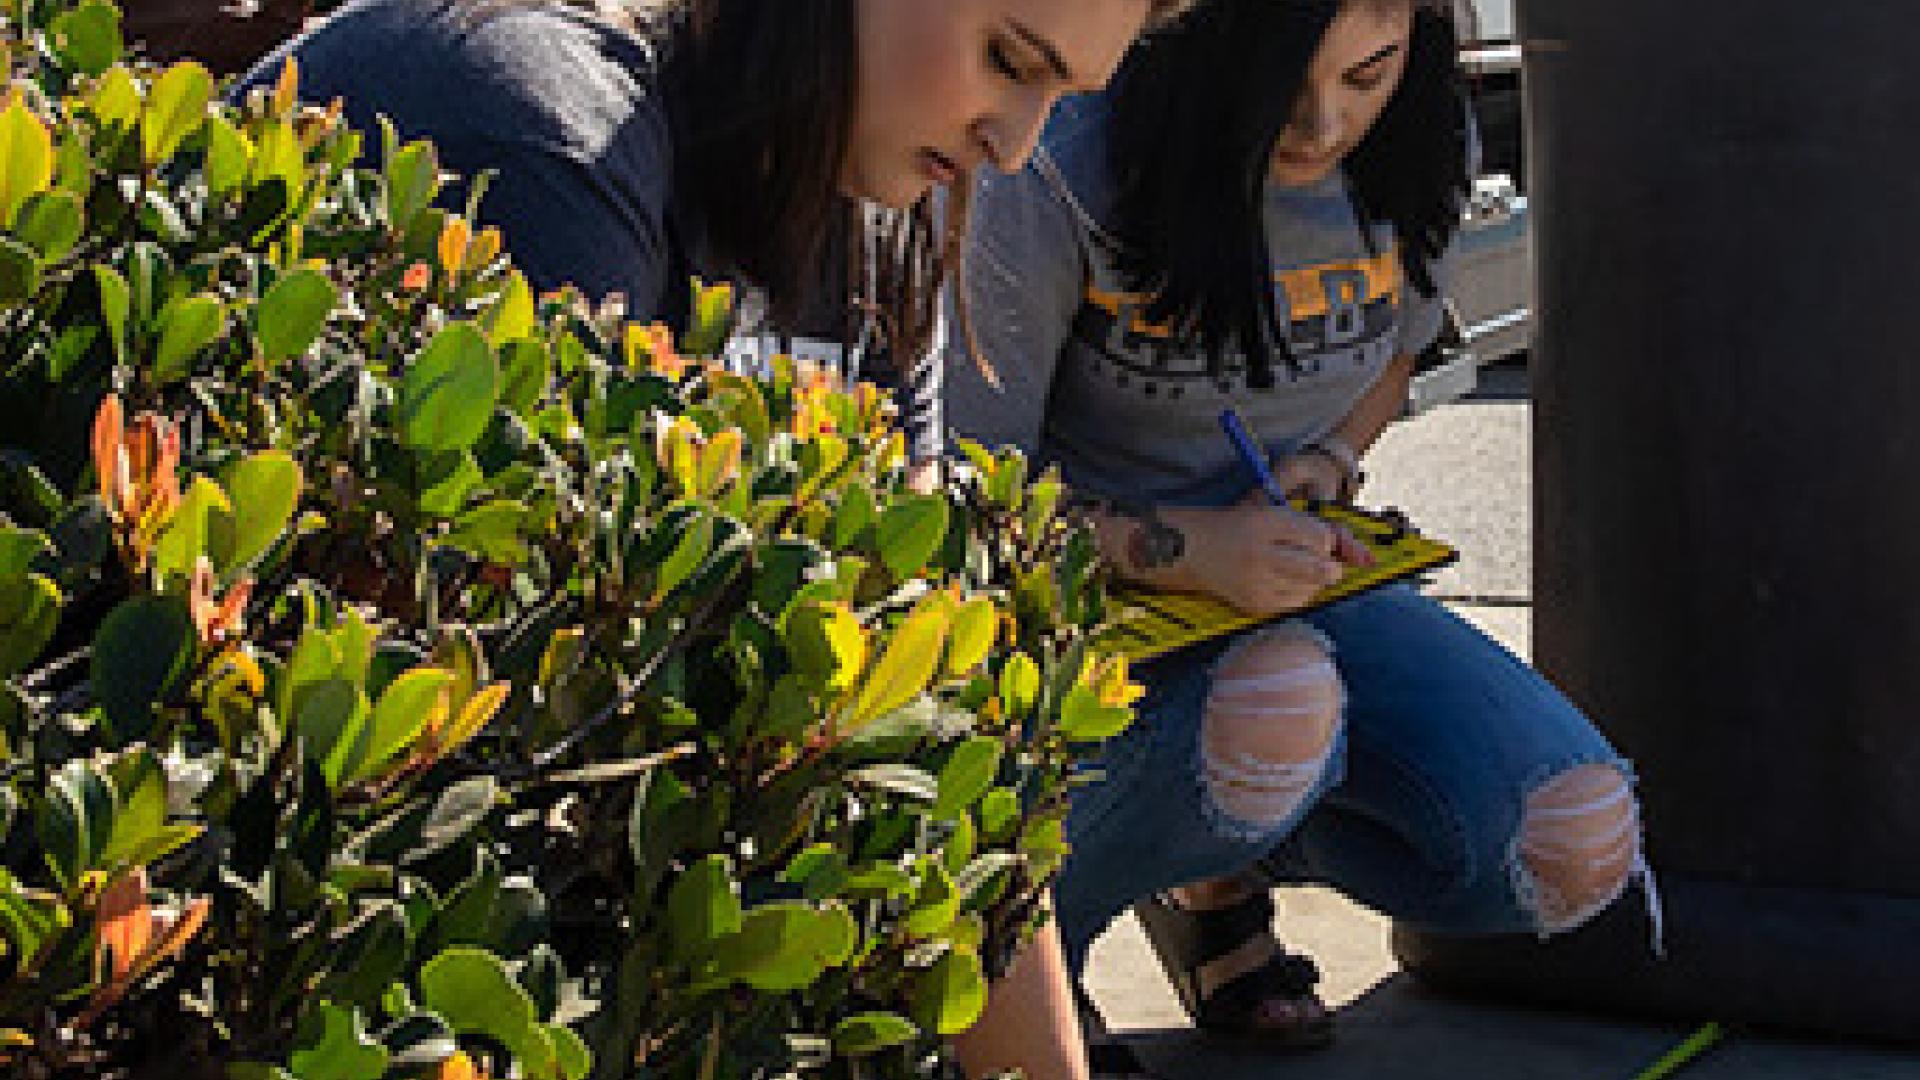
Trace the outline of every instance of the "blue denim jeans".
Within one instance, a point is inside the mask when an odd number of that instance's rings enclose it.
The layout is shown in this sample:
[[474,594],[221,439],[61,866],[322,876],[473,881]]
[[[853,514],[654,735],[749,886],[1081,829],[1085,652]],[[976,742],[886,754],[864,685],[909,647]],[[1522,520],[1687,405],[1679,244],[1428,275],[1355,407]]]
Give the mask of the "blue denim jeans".
[[1528,795],[1546,781],[1580,765],[1612,765],[1631,777],[1628,767],[1585,717],[1532,668],[1437,602],[1406,586],[1393,586],[1355,597],[1297,620],[1321,634],[1345,686],[1344,721],[1319,784],[1291,818],[1257,830],[1221,818],[1202,779],[1200,741],[1212,670],[1234,639],[1209,643],[1140,665],[1135,676],[1146,688],[1134,727],[1109,744],[1097,766],[1100,776],[1078,792],[1068,818],[1069,854],[1056,887],[1057,911],[1071,966],[1080,971],[1092,941],[1133,902],[1177,885],[1259,869],[1278,883],[1324,883],[1411,926],[1437,933],[1537,932],[1542,928],[1518,869],[1518,838]]

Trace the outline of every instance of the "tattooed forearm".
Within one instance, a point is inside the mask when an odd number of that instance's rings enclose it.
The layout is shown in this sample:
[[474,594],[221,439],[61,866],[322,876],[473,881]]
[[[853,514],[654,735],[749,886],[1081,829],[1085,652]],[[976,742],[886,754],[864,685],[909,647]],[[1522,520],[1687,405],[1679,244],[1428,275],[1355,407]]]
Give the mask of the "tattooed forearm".
[[1177,563],[1186,552],[1186,536],[1180,529],[1162,520],[1152,505],[1136,505],[1098,497],[1075,494],[1068,501],[1067,510],[1098,525],[1098,518],[1116,519],[1123,530],[1117,552],[1111,552],[1126,573],[1137,575],[1163,570]]

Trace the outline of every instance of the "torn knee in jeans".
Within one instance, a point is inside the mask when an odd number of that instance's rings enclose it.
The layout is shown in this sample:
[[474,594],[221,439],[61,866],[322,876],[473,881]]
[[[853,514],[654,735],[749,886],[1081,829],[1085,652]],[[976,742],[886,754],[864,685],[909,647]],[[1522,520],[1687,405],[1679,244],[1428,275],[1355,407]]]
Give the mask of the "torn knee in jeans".
[[1639,810],[1627,775],[1616,766],[1595,764],[1575,767],[1548,780],[1528,796],[1517,846],[1522,893],[1531,900],[1542,932],[1555,933],[1579,926],[1616,901],[1641,865],[1641,836]]
[[1202,728],[1201,762],[1205,785],[1213,807],[1231,821],[1262,831],[1283,824],[1300,809],[1325,772],[1339,724],[1342,704],[1341,682],[1323,638],[1303,627],[1281,626],[1241,642],[1223,657],[1213,673]]

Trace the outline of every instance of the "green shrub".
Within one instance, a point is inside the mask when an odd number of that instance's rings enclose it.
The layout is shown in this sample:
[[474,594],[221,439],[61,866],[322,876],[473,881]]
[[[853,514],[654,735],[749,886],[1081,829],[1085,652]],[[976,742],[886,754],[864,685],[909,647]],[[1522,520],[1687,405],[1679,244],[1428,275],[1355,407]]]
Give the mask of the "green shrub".
[[14,93],[0,114],[0,742],[0,1066],[25,1076],[442,1077],[933,1076],[942,1038],[973,1023],[986,983],[1036,921],[1035,899],[1064,854],[1060,824],[1074,763],[1128,721],[1136,687],[1086,646],[1103,606],[1091,540],[1055,517],[1060,486],[982,449],[935,495],[907,489],[901,437],[883,394],[788,364],[752,380],[706,361],[724,342],[730,294],[706,288],[682,342],[561,293],[536,298],[489,231],[470,227],[483,181],[453,214],[432,147],[382,134],[369,157],[334,109],[297,105],[295,77],[233,109],[193,63],[153,71],[121,61],[117,12],[104,3],[8,1],[4,31]]

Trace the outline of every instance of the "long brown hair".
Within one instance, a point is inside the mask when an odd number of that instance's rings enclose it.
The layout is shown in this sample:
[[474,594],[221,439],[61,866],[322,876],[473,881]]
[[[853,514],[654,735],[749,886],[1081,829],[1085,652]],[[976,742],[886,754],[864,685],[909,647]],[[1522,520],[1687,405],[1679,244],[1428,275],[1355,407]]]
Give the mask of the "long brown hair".
[[[856,0],[574,0],[651,38],[659,53],[673,138],[676,198],[720,267],[764,290],[774,319],[798,323],[805,313],[818,315],[822,288],[839,276],[845,282],[849,324],[863,317],[881,333],[877,344],[899,364],[911,364],[928,351],[938,329],[941,288],[958,266],[969,216],[971,185],[957,184],[942,207],[931,193],[902,210],[851,200],[838,187],[857,102],[859,66]],[[1196,0],[1147,0],[1152,25],[1170,22]]]

